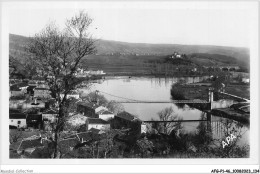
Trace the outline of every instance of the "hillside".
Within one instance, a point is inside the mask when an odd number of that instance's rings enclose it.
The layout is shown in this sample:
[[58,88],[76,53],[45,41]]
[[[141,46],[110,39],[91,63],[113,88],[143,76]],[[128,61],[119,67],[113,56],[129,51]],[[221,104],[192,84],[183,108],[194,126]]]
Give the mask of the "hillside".
[[[191,63],[188,62],[180,63],[187,66],[192,64],[203,65],[222,65],[237,64],[244,67],[249,67],[249,50],[245,48],[214,46],[192,45],[163,44],[129,43],[103,40],[99,40],[96,42],[97,50],[97,55],[92,55],[84,58],[84,66],[93,69],[101,69],[112,74],[122,72],[127,73],[148,74],[157,69],[156,71],[162,71],[159,69],[164,69],[164,65],[155,67],[155,63],[162,64],[166,56],[172,54],[173,52],[177,52],[188,55],[191,59]],[[23,62],[28,55],[25,50],[26,46],[30,41],[30,38],[22,36],[10,34],[9,37],[10,41],[9,46],[10,55],[21,62]],[[176,65],[178,65],[180,61],[178,61]],[[173,68],[172,66],[167,68]]]

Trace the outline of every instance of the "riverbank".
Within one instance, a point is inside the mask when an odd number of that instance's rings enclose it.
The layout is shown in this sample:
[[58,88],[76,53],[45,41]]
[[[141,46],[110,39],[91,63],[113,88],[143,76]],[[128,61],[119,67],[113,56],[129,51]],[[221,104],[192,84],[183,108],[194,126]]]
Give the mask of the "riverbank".
[[210,112],[211,114],[226,118],[232,119],[238,121],[242,123],[249,124],[250,122],[250,114],[242,112],[243,111],[239,111],[232,108],[220,108],[218,109],[212,109]]

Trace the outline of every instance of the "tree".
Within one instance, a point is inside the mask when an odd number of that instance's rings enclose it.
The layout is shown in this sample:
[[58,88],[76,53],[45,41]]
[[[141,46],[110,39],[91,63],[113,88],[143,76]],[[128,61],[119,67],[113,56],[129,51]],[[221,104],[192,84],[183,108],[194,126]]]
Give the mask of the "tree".
[[[67,94],[71,91],[88,84],[82,80],[84,79],[80,79],[75,76],[76,71],[80,64],[82,59],[86,56],[92,54],[96,51],[94,41],[91,36],[88,32],[89,27],[92,23],[92,19],[88,15],[86,12],[82,11],[77,15],[68,20],[67,20],[65,29],[61,30],[53,23],[50,24],[32,38],[32,40],[28,46],[28,51],[33,57],[33,62],[37,69],[41,71],[51,91],[51,96],[56,100],[56,106],[58,110],[58,114],[56,126],[54,132],[54,158],[58,158],[58,144],[59,134],[63,129],[64,124],[68,116],[68,106],[70,102],[67,98]],[[64,94],[64,96],[60,98],[60,94]]]
[[176,130],[181,129],[181,122],[167,122],[167,121],[171,121],[182,120],[178,118],[178,115],[172,113],[174,113],[174,112],[172,108],[173,107],[168,107],[164,109],[159,112],[158,113],[158,114],[160,121],[166,121],[159,125],[158,130],[158,131],[169,135],[173,130],[178,131]]
[[83,101],[86,101],[90,103],[97,104],[99,106],[104,106],[108,108],[109,110],[115,114],[119,113],[124,111],[124,109],[123,105],[113,100],[109,101],[105,98],[105,96],[100,94],[96,92],[92,92],[86,95],[81,97]]
[[9,139],[10,144],[17,142],[22,139],[23,135],[23,131],[20,131],[16,129],[15,130],[11,131],[13,130],[10,130]]

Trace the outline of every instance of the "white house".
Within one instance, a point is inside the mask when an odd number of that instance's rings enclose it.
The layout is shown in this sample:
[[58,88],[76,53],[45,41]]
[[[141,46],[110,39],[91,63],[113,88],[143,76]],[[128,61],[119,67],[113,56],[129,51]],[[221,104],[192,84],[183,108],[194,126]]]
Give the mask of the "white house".
[[242,82],[245,83],[250,83],[250,79],[248,78],[242,78]]
[[99,117],[99,118],[107,121],[108,120],[112,118],[114,118],[114,114],[111,112],[107,110],[102,110],[96,113]]
[[26,115],[22,113],[10,113],[9,116],[9,124],[10,126],[14,126],[18,128],[25,128],[27,127],[26,120]]
[[106,130],[110,129],[110,125],[109,122],[106,121],[99,118],[88,118],[88,130],[92,128],[98,129],[101,130]]
[[141,126],[141,133],[146,133],[147,131],[147,125],[144,123],[142,123]]

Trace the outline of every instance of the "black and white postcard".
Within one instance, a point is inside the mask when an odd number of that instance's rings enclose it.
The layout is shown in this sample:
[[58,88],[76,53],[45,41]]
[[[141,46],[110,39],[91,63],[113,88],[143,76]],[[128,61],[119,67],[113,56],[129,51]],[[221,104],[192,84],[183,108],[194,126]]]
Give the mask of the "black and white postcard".
[[[259,42],[259,1],[102,1],[34,1],[3,1],[1,5],[1,129],[1,160],[3,164],[22,165],[31,164],[68,165],[61,169],[52,169],[54,171],[71,172],[68,164],[90,164],[94,165],[119,164],[139,164],[152,165],[150,169],[143,169],[138,172],[160,172],[159,168],[155,168],[154,164],[167,165],[167,172],[192,172],[196,171],[216,173],[259,173]],[[46,168],[38,169],[31,167],[15,169],[13,173],[37,173],[53,171]],[[191,169],[183,164],[213,165],[206,170],[202,168]],[[84,172],[114,172],[115,169],[106,170],[101,168],[96,170],[92,169]],[[12,173],[11,167],[4,166],[2,173]],[[120,172],[135,172],[135,169],[125,170],[120,168]],[[224,164],[235,165],[235,167],[220,167]],[[73,171],[82,173],[84,167]],[[174,170],[174,165],[182,165],[182,167]],[[221,166],[214,167],[215,163]]]

